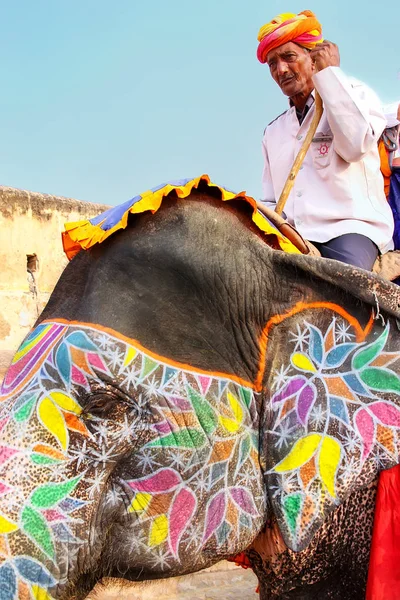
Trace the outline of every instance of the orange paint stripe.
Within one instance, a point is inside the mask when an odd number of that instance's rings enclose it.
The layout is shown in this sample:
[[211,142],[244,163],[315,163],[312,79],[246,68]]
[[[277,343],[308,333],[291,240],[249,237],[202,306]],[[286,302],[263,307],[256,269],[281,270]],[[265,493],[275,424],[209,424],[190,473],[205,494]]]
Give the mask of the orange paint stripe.
[[301,312],[312,309],[327,309],[337,313],[349,322],[349,323],[355,330],[357,342],[362,342],[371,330],[373,322],[373,316],[372,312],[369,320],[364,330],[355,317],[351,315],[344,309],[340,306],[329,302],[317,302],[309,303],[299,302],[289,311],[281,315],[276,315],[269,320],[263,330],[260,337],[259,342],[260,353],[258,374],[255,381],[254,388],[257,392],[262,391],[262,383],[264,376],[269,333],[272,327],[281,323],[285,320]]
[[202,370],[185,363],[181,363],[157,354],[142,346],[137,340],[127,337],[120,333],[110,328],[89,323],[71,320],[62,319],[50,320],[51,319],[41,322],[44,323],[48,322],[86,327],[98,331],[107,333],[116,338],[128,344],[133,346],[145,354],[157,361],[178,369],[224,379],[228,379],[248,388],[255,389],[254,383],[241,378],[235,375],[222,372],[210,371]]

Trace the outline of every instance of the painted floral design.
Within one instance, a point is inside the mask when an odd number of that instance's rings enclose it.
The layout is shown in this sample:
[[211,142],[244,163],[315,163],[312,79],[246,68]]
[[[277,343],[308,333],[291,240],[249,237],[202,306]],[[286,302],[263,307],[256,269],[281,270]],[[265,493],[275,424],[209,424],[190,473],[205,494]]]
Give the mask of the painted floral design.
[[357,341],[351,326],[335,315],[325,331],[310,322],[300,326],[291,335],[292,350],[288,362],[282,364],[276,372],[274,393],[271,398],[274,420],[269,435],[273,465],[268,475],[273,504],[279,516],[281,528],[291,547],[298,550],[304,548],[326,512],[345,499],[359,478],[365,476],[372,480],[378,470],[392,466],[398,462],[400,422],[399,398],[400,394],[400,379],[394,369],[398,368],[399,353],[386,351],[390,330],[389,321],[384,328],[375,327],[372,341]]
[[[122,450],[135,446],[135,468],[118,487],[108,489],[106,507],[123,506],[127,495],[130,500],[126,510],[131,524],[125,543],[134,561],[136,553],[142,564],[164,570],[178,560],[183,547],[199,554],[207,543],[221,552],[234,549],[238,538],[250,541],[264,520],[264,494],[258,459],[258,418],[252,390],[229,379],[205,373],[188,371],[148,353],[139,346],[99,328],[55,322],[44,322],[25,339],[3,381],[0,409],[0,600],[49,600],[66,581],[68,571],[89,533],[79,527],[88,521],[107,476],[117,464]],[[107,421],[85,418],[82,401],[95,386],[102,386],[102,377],[117,380],[119,387],[133,402],[121,418]],[[146,442],[137,446],[140,432],[146,432]],[[18,551],[23,543],[24,555]],[[199,518],[200,509],[206,516]]]

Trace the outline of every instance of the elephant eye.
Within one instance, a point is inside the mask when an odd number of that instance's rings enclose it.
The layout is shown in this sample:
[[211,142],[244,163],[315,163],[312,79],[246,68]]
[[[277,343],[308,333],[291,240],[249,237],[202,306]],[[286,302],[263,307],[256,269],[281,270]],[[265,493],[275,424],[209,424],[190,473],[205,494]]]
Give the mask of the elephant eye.
[[121,390],[111,383],[106,382],[102,384],[94,384],[90,392],[82,401],[83,410],[81,415],[85,419],[96,418],[107,419],[111,418],[115,419],[120,414],[129,409],[130,411],[138,409],[134,403],[132,398],[128,396]]
[[87,401],[84,409],[82,415],[84,417],[96,416],[97,417],[106,417],[111,408],[115,402],[119,400],[117,396],[109,392],[107,393],[99,393],[91,395]]

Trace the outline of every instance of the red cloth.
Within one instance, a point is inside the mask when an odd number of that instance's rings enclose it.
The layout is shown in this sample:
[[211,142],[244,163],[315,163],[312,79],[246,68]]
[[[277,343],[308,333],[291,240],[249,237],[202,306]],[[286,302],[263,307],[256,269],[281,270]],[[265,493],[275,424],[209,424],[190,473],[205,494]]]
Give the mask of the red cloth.
[[228,558],[227,560],[231,562],[235,562],[236,565],[244,568],[247,569],[249,568],[252,569],[251,563],[244,552],[232,557]]
[[379,478],[370,559],[366,600],[400,600],[400,465],[382,472]]

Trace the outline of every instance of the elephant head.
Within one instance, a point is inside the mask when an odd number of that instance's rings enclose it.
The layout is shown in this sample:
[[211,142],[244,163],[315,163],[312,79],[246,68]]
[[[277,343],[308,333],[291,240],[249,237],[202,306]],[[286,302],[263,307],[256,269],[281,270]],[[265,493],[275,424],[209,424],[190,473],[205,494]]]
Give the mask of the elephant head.
[[263,527],[269,510],[274,512],[286,544],[297,551],[306,547],[330,512],[356,490],[376,478],[377,471],[397,463],[400,422],[400,388],[397,320],[400,296],[395,287],[374,276],[332,261],[287,254],[270,248],[254,222],[248,205],[237,199],[223,205],[219,190],[202,184],[184,200],[172,191],[154,217],[149,212],[132,217],[126,229],[75,257],[64,272],[43,314],[16,354],[3,382],[0,419],[0,599],[33,598],[82,598],[102,576],[149,579],[192,572],[246,549]]

